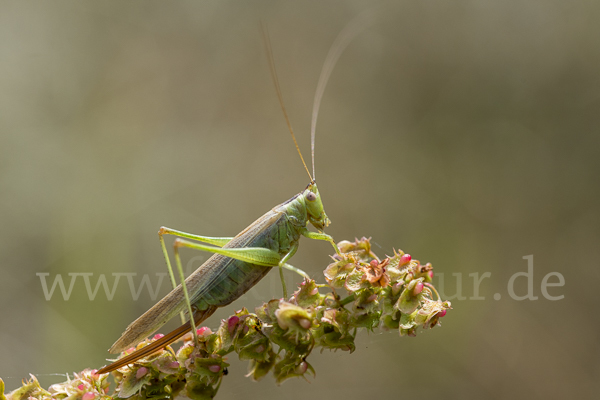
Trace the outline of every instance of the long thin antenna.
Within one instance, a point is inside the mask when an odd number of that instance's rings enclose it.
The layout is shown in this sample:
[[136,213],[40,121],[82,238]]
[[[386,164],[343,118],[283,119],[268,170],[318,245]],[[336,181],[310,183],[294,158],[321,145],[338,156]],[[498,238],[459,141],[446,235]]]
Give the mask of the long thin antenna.
[[308,169],[298,145],[286,110],[283,100],[276,70],[272,51],[271,44],[268,32],[266,25],[262,22],[262,31],[271,73],[277,94],[284,116],[293,140],[296,148],[308,175],[311,181],[314,182],[314,179],[311,175]]
[[314,99],[311,126],[311,147],[313,178],[316,179],[315,166],[315,147],[316,123],[321,101],[327,82],[336,63],[342,53],[348,45],[369,23],[375,14],[376,9],[369,9],[356,17],[348,23],[342,31],[338,34],[329,51],[321,71]]

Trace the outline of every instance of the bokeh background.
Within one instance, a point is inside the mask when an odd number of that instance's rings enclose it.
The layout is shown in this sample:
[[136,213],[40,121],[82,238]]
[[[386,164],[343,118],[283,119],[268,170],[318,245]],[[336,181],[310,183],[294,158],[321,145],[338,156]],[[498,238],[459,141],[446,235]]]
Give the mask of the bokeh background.
[[[57,375],[106,364],[107,350],[126,325],[155,303],[146,289],[135,302],[124,279],[110,302],[102,290],[91,302],[80,277],[67,301],[57,292],[46,301],[37,273],[64,274],[82,272],[101,274],[124,273],[150,274],[153,284],[165,268],[156,233],[161,225],[205,235],[232,236],[272,207],[303,189],[308,182],[284,123],[271,80],[260,31],[260,20],[268,25],[285,102],[305,157],[309,157],[309,134],[313,95],[328,49],[344,26],[363,11],[376,8],[374,19],[344,52],[335,68],[323,99],[317,130],[316,173],[326,209],[333,222],[328,231],[337,240],[371,235],[381,256],[399,247],[424,262],[432,262],[447,298],[461,290],[465,300],[452,299],[454,308],[439,327],[412,338],[400,338],[396,332],[360,332],[355,353],[314,353],[309,359],[318,372],[310,384],[298,378],[277,387],[270,376],[257,384],[244,377],[247,366],[232,355],[230,371],[221,388],[219,398],[348,398],[392,396],[459,399],[502,398],[595,398],[600,375],[597,297],[600,226],[599,198],[600,3],[585,1],[429,1],[374,2],[366,1],[241,2],[208,1],[0,2],[0,374],[10,391],[32,372],[46,385],[65,380]],[[326,243],[303,240],[293,263],[320,280],[331,249]],[[277,274],[271,274],[247,295],[208,321],[210,327],[242,305],[251,308],[281,294]],[[534,255],[533,293],[539,300],[513,300],[507,295],[509,277],[527,270],[526,255]],[[539,289],[544,275],[558,271],[566,285],[548,289],[559,301],[546,300]],[[195,269],[207,256],[185,251],[187,270]],[[490,273],[475,294],[471,274]],[[526,294],[526,278],[516,279],[516,294]],[[159,296],[169,291],[164,280]]]

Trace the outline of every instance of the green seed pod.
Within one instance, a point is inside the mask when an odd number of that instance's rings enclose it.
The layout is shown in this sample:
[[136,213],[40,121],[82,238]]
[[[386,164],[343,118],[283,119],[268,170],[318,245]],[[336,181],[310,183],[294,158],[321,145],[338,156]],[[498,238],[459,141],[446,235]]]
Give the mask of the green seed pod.
[[395,303],[395,308],[403,313],[410,314],[414,312],[418,307],[422,296],[422,292],[416,295],[414,294],[414,290],[416,286],[419,281],[422,285],[422,278],[416,280],[412,280],[404,289],[401,294],[396,304]]

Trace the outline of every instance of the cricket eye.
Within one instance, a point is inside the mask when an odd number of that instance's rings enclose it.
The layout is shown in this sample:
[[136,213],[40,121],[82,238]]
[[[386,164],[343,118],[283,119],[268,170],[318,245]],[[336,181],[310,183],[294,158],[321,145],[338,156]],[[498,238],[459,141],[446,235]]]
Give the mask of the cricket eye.
[[307,200],[313,202],[311,201],[315,201],[317,197],[315,193],[309,191],[306,196],[306,198]]

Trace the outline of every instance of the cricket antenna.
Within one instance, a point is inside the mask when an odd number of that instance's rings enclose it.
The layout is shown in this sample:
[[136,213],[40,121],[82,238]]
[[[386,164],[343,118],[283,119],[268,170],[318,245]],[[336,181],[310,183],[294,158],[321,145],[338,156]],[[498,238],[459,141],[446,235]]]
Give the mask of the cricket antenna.
[[315,157],[314,153],[315,147],[316,123],[321,101],[327,82],[336,63],[342,53],[348,45],[370,22],[373,18],[378,8],[374,8],[366,11],[360,14],[348,23],[342,31],[337,36],[328,53],[321,71],[314,100],[313,106],[311,126],[311,152],[312,158],[313,178],[316,179],[315,166]]
[[[315,179],[311,176],[298,145],[285,107],[283,100],[275,66],[271,44],[267,28],[265,24],[261,22],[263,37],[264,41],[270,68],[272,77],[279,101],[281,107],[287,124],[296,148],[306,171],[312,183]],[[314,174],[314,156],[313,158],[313,176]]]

